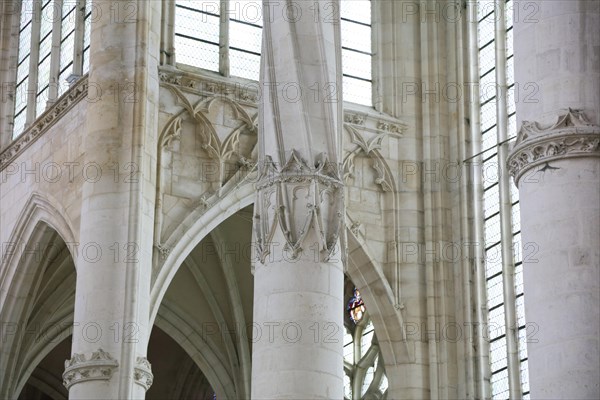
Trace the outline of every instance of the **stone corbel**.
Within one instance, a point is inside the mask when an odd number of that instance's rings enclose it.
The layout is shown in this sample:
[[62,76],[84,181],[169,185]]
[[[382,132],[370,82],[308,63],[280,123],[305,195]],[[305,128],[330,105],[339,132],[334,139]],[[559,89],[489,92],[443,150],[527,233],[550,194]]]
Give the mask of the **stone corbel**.
[[507,159],[508,172],[513,176],[516,185],[518,186],[519,180],[524,173],[532,168],[555,160],[576,157],[600,157],[600,126],[594,125],[589,122],[582,111],[569,108],[558,116],[557,121],[549,127],[542,127],[537,122],[524,121],[518,133],[516,142]]
[[148,361],[146,357],[136,357],[136,364],[134,368],[134,379],[136,383],[141,386],[147,391],[153,383],[153,376],[150,362]]
[[65,370],[63,374],[63,384],[68,389],[75,384],[82,382],[94,380],[110,380],[113,374],[118,367],[118,362],[108,353],[100,349],[92,354],[88,360],[84,354],[77,353],[73,354],[72,358],[65,361]]

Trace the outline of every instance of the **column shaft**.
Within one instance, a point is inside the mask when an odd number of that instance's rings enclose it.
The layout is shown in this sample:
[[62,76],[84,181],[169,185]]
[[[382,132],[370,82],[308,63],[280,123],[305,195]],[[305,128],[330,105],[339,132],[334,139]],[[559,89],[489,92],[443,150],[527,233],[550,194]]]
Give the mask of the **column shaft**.
[[[342,344],[343,322],[343,274],[339,235],[343,225],[343,189],[340,175],[341,107],[341,74],[338,2],[315,1],[293,3],[292,7],[265,2],[261,82],[263,101],[260,106],[259,143],[259,158],[260,178],[255,206],[254,230],[258,248],[255,266],[254,332],[252,382],[252,398],[257,399],[343,399],[343,363]],[[337,12],[333,19],[325,16],[324,11],[333,9]]]
[[150,365],[145,358],[150,329],[148,325],[152,247],[152,197],[145,194],[153,192],[151,177],[143,165],[150,165],[154,145],[155,111],[158,85],[152,85],[149,76],[157,69],[159,24],[150,24],[150,17],[160,15],[160,2],[135,1],[135,19],[131,19],[131,1],[96,1],[91,33],[89,91],[90,102],[86,114],[84,142],[85,158],[84,178],[80,227],[80,242],[77,261],[77,282],[74,319],[72,358],[65,363],[64,382],[72,399],[142,399],[152,380]]
[[597,124],[600,116],[600,72],[592,54],[600,47],[600,5],[596,2],[571,0],[528,2],[528,8],[536,12],[529,18],[523,18],[525,10],[521,4],[516,4],[514,37],[515,59],[515,82],[522,89],[535,89],[534,94],[517,101],[517,119],[521,124],[516,143],[508,158],[508,167],[519,188],[523,250],[525,306],[531,398],[540,399],[600,399],[598,375],[600,371],[599,337],[600,317],[599,297],[600,285],[600,229],[600,128]]

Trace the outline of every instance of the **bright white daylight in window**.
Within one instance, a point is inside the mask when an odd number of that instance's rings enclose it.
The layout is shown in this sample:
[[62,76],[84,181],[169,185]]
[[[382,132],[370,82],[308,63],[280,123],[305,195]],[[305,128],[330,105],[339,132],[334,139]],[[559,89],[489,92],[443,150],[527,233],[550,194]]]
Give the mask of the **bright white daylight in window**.
[[89,53],[92,12],[91,0],[23,0],[21,3],[16,72],[15,97],[13,120],[13,138],[17,137],[26,129],[78,79],[89,70]]
[[[488,337],[490,342],[491,386],[493,399],[508,399],[512,393],[519,398],[529,399],[528,361],[526,344],[527,336],[524,313],[523,274],[518,191],[511,178],[509,189],[510,205],[502,210],[500,199],[500,180],[506,172],[501,166],[506,165],[506,160],[501,158],[498,149],[503,144],[498,141],[499,118],[506,118],[507,139],[513,140],[516,135],[515,94],[513,43],[512,0],[501,3],[483,0],[478,2],[478,35],[480,90],[480,126],[482,134],[484,193],[484,219],[488,323]],[[518,356],[515,360],[512,391],[509,382],[510,369],[508,336],[513,331],[507,328],[507,309],[516,315],[514,325],[518,327],[516,342]],[[504,40],[506,52],[504,60],[498,60],[496,50],[498,40]],[[512,249],[512,260],[507,260],[509,275],[503,267],[506,246]],[[512,228],[506,239],[502,239],[501,227],[505,219]],[[504,109],[497,96],[505,96],[507,105]],[[502,21],[500,38],[496,30],[497,20]],[[510,299],[505,296],[506,292],[515,294]],[[505,71],[498,71],[498,66],[504,66]],[[499,78],[506,81],[499,82]]]
[[[262,2],[257,0],[230,0],[226,2],[211,0],[176,0],[175,45],[177,62],[217,72],[224,76],[234,76],[259,81],[260,57],[262,34]],[[341,1],[342,64],[343,68],[343,95],[345,101],[371,106],[372,100],[371,2],[367,0]],[[222,3],[226,5],[225,10],[221,8]],[[325,14],[332,11],[324,10]]]

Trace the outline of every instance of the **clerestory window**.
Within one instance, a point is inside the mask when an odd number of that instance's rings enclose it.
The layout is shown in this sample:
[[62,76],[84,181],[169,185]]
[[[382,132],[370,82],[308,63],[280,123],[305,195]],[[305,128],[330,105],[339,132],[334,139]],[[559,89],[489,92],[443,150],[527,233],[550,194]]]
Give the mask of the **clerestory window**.
[[22,0],[20,7],[20,15],[14,101],[12,138],[16,138],[22,133],[80,77],[89,71],[89,48],[92,13],[91,0]]
[[[224,76],[232,76],[255,80],[259,80],[260,57],[262,34],[262,1],[255,0],[176,0],[175,21],[175,39],[174,44],[177,62],[217,72]],[[345,101],[372,106],[371,0],[341,1],[342,62],[343,68],[343,95]],[[324,19],[333,13],[333,2],[323,6],[330,9],[321,10]]]
[[[508,399],[511,393],[518,393],[520,398],[529,399],[527,340],[535,340],[527,335],[524,312],[523,271],[523,250],[528,250],[527,246],[523,247],[521,243],[518,191],[511,178],[509,189],[510,204],[506,207],[501,207],[500,192],[502,179],[507,178],[505,155],[498,151],[500,146],[507,146],[506,140],[513,141],[517,134],[515,104],[520,89],[514,80],[513,33],[513,1],[496,1],[478,0],[478,22],[480,125],[482,137],[482,146],[484,198],[484,223],[488,322],[488,335],[490,346],[492,399]],[[507,335],[512,335],[516,326],[518,358],[511,358]],[[497,57],[499,45],[504,45],[506,51],[501,60]],[[512,250],[512,260],[503,260],[507,253],[502,250],[507,247]],[[509,309],[516,315],[515,322],[510,322],[506,315]],[[504,144],[498,131],[500,126],[506,126]],[[504,221],[510,228],[510,232],[501,232]],[[513,292],[514,296],[507,298],[505,294]],[[505,68],[500,75],[498,68]],[[511,374],[511,369],[515,369],[516,374]]]

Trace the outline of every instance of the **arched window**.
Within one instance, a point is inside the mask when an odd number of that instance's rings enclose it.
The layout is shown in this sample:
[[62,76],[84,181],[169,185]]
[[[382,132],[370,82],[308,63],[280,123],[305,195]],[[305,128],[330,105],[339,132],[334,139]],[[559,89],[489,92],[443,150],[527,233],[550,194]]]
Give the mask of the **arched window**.
[[[232,76],[255,80],[259,79],[260,58],[262,31],[262,2],[258,0],[176,0],[175,21],[175,40],[176,58],[179,63],[217,72],[224,76]],[[344,101],[372,106],[372,89],[371,12],[371,0],[366,0],[341,1],[342,60]],[[333,10],[324,10],[325,14]]]
[[87,72],[89,63],[89,34],[91,26],[92,11],[90,0],[22,0],[21,4],[14,99],[13,129],[12,137],[16,138],[26,129],[60,96],[68,89],[69,85]]
[[345,286],[345,296],[347,300],[344,318],[345,331],[343,343],[344,347],[344,398],[350,400],[375,399],[386,399],[388,383],[384,365],[372,322],[369,317],[368,312],[358,289],[347,279]]

